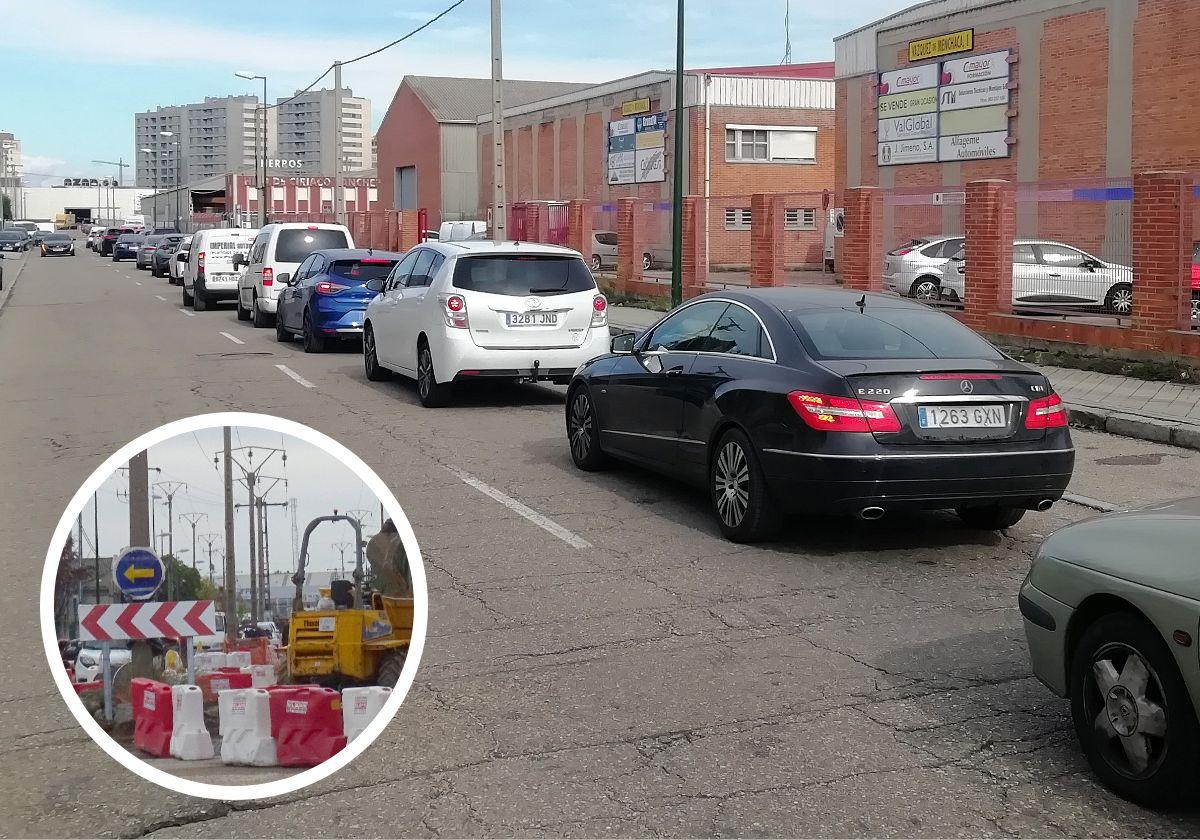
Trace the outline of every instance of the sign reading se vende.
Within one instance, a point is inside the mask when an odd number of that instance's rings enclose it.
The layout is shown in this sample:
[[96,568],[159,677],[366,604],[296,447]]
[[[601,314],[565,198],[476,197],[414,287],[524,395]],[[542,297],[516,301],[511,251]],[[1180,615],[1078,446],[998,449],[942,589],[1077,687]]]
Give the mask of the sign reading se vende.
[[974,32],[973,28],[909,42],[909,58],[910,62],[956,53],[969,51],[974,48],[973,38]]

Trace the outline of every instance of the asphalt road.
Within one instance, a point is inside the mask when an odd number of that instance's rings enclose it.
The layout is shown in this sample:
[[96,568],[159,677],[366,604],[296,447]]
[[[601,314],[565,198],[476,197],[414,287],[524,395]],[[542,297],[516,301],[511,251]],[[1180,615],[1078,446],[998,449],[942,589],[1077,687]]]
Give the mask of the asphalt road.
[[[1047,835],[1200,836],[1200,813],[1159,815],[1117,800],[1092,781],[1070,730],[1067,707],[1030,676],[1015,598],[1032,550],[1049,530],[1093,512],[1069,503],[1032,515],[1003,536],[970,532],[949,515],[797,522],[787,538],[758,548],[722,540],[700,494],[632,468],[587,475],[573,469],[564,441],[560,388],[491,388],[448,410],[423,410],[410,383],[367,383],[357,350],[310,356],[236,320],[231,309],[185,315],[176,286],[82,251],[76,259],[32,259],[0,316],[0,544],[4,545],[0,646],[0,834],[161,836],[404,835],[907,835],[940,836]],[[273,413],[315,426],[357,452],[389,482],[415,526],[431,583],[429,637],[413,691],[389,730],[349,769],[283,800],[237,804],[193,800],[144,782],[110,761],[77,727],[50,682],[39,637],[36,593],[47,541],[70,495],[107,454],[147,429],[192,414],[233,408]],[[1196,492],[1200,453],[1079,431],[1075,492],[1114,503],[1147,502]],[[545,530],[477,489],[480,481],[553,521],[566,533]]]

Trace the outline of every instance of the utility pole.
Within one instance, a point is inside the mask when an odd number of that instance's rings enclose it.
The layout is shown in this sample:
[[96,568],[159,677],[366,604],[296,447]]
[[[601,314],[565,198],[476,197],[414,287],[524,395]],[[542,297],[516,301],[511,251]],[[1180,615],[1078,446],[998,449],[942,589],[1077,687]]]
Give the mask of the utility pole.
[[342,65],[340,61],[333,62],[334,78],[334,196],[335,221],[339,224],[346,224],[342,171],[342,92],[341,75]]
[[[259,620],[259,577],[261,566],[257,535],[257,525],[255,516],[258,493],[256,485],[261,475],[261,470],[276,454],[280,454],[282,462],[286,468],[287,454],[285,449],[275,447],[253,446],[240,446],[229,450],[227,455],[230,463],[242,471],[244,477],[236,480],[246,484],[249,496],[247,505],[248,509],[251,618],[256,624]],[[257,466],[254,464],[255,450],[266,453]],[[285,480],[277,478],[276,483]]]
[[100,548],[98,526],[98,506],[99,490],[93,495],[93,527],[94,549],[94,582],[96,598],[96,603],[100,603]]
[[181,514],[181,518],[185,520],[190,525],[192,533],[192,569],[196,570],[196,528],[199,521],[208,517],[206,513],[189,512]]
[[163,488],[161,491],[165,496],[168,508],[168,525],[166,534],[168,539],[166,553],[174,556],[173,531],[174,522],[173,517],[173,499],[176,493],[187,486],[185,482],[177,481],[161,481],[155,483],[154,488]]
[[216,541],[221,535],[215,532],[210,532],[200,535],[200,539],[204,540],[206,544],[207,557],[208,563],[208,579],[211,586],[214,581],[214,567],[212,558],[213,552],[213,546]]
[[339,551],[339,560],[340,572],[342,579],[345,579],[345,573],[344,554],[347,549],[353,547],[354,543],[350,541],[340,541],[332,544],[334,549]]
[[496,244],[506,240],[506,202],[503,77],[502,64],[501,0],[491,0],[491,43],[493,164],[494,178],[492,204],[492,239]]
[[672,227],[672,266],[671,295],[672,307],[679,306],[682,301],[682,212],[683,190],[684,120],[684,44],[685,0],[678,0],[677,23],[677,46],[674,97],[674,115],[672,129],[674,137]]
[[225,425],[223,432],[224,538],[224,589],[226,642],[231,645],[237,640],[237,631],[235,549],[234,503],[233,498],[233,466],[231,440],[231,427]]
[[249,552],[250,574],[249,584],[250,594],[250,616],[252,624],[257,624],[258,618],[258,604],[257,581],[258,558],[256,544],[256,531],[257,525],[255,517],[255,487],[256,473],[251,471],[246,474],[246,482],[249,501],[247,506],[248,510]]

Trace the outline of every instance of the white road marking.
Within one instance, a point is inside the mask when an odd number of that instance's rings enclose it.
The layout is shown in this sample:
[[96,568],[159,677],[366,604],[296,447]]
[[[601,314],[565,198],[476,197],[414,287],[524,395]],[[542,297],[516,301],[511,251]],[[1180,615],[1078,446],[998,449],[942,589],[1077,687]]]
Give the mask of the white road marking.
[[135,281],[135,285],[141,286],[143,284],[139,281]]
[[558,538],[577,549],[586,549],[594,547],[581,537],[524,504],[476,478],[470,474],[456,467],[443,465],[449,471],[471,487],[492,498],[511,510]]
[[1121,508],[1117,505],[1113,504],[1087,496],[1071,493],[1064,493],[1062,497],[1064,501],[1089,508],[1106,513],[1115,511]]
[[277,364],[275,367],[303,386],[312,389],[316,387],[316,386],[285,365],[281,364]]
[[155,295],[155,296],[158,300],[166,302],[166,298],[160,295]]
[[187,309],[182,307],[178,307],[178,311],[179,311],[187,316],[191,317],[195,317],[195,313],[187,310]]
[[239,345],[243,345],[246,343],[244,341],[226,332],[220,332],[219,334],[234,343]]

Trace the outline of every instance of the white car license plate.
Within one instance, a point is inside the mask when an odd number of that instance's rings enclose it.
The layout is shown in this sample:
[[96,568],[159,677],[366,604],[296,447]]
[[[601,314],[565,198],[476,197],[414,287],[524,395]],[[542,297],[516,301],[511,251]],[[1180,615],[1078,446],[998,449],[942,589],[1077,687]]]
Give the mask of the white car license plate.
[[983,405],[981,406],[922,406],[918,408],[918,416],[919,426],[924,429],[963,428],[1004,428],[1007,422],[1003,405]]
[[525,327],[529,326],[538,327],[548,326],[552,327],[558,325],[558,312],[536,312],[516,313],[505,313],[506,327]]

